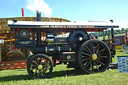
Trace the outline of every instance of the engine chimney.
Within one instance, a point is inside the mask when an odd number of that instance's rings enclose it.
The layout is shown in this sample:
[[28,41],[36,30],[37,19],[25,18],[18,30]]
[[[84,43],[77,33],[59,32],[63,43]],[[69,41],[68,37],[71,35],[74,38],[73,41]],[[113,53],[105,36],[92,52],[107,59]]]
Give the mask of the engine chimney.
[[37,17],[36,21],[41,21],[41,12],[37,11]]
[[[37,33],[37,46],[41,46],[42,45],[41,36],[41,30],[42,29],[38,28]],[[41,12],[37,11],[37,17],[36,21],[41,21]]]

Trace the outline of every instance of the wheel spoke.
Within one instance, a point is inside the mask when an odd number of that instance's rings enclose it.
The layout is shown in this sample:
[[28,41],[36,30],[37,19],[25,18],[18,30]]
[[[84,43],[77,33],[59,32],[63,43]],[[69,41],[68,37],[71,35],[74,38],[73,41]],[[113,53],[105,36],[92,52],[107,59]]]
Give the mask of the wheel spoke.
[[106,50],[104,49],[101,50],[97,53],[100,53]]
[[36,62],[32,63],[34,62],[30,63],[30,69],[33,70],[37,68],[38,64]]
[[37,65],[39,65],[36,61],[32,61]]
[[104,63],[99,60],[96,61],[100,63],[103,65],[106,65]]
[[83,64],[85,65],[89,62],[88,61]]
[[38,70],[39,69],[35,69],[37,70],[33,73],[36,74]]
[[40,65],[42,63],[42,59],[44,58],[40,58]]
[[38,70],[37,76],[40,76],[40,70]]
[[49,65],[46,64],[42,65],[45,67]]
[[36,67],[32,67],[35,65],[31,65],[30,69],[32,70],[36,69]]
[[35,64],[31,63],[31,65],[30,63],[31,67],[35,67],[36,69],[37,64]]
[[92,50],[92,42],[90,45],[90,50]]
[[84,52],[81,53],[87,56],[91,57],[91,55]]
[[97,60],[104,61],[104,59],[100,57],[97,58],[99,59]]
[[82,59],[82,61],[90,60],[90,58],[84,58],[86,59]]
[[39,66],[40,62],[40,59],[42,59],[38,57],[36,60]]
[[94,67],[94,60],[92,63],[92,71]]
[[95,52],[99,46],[99,44],[98,43],[96,47],[95,48]]
[[88,56],[82,56],[82,58],[86,58]]
[[93,67],[92,63],[93,65],[93,61],[90,65],[90,70],[92,70],[92,65]]
[[84,48],[85,52],[88,53],[89,53],[89,50],[88,52],[86,48]]
[[107,58],[107,56],[98,56],[101,58]]
[[96,54],[98,54],[99,50],[98,48],[96,51]]
[[99,69],[95,61],[94,62],[96,67],[99,72]]
[[93,55],[95,52],[95,48],[93,43],[92,45]]
[[90,54],[92,54],[91,50],[86,46],[85,48],[89,51]]
[[44,76],[43,72],[41,70],[40,74],[41,72],[41,76]]
[[85,66],[87,67],[91,64],[92,60]]

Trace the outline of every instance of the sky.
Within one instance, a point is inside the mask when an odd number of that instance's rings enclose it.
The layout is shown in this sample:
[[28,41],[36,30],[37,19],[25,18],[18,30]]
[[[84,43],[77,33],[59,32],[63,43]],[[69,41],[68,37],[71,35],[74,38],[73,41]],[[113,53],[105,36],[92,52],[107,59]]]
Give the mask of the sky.
[[0,8],[0,18],[18,17],[22,17],[21,8],[24,8],[25,13],[25,17],[35,17],[36,15],[36,10],[37,10],[41,11],[42,15],[42,17],[54,17],[63,18],[67,19],[71,21],[86,21],[90,20],[97,21],[108,21],[112,19],[114,20],[114,22],[119,24],[120,28],[128,28],[128,0],[1,0],[0,3],[1,3]]

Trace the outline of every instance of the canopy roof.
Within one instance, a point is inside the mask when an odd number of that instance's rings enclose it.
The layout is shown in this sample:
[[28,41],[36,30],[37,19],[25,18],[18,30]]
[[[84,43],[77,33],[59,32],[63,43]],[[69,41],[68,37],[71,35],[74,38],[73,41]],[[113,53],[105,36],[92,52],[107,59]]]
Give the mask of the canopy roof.
[[[10,31],[10,27],[8,25],[8,21],[11,21],[15,19],[19,22],[20,21],[34,21],[32,22],[36,21],[37,17],[13,17],[11,18],[0,18],[0,39],[8,40],[9,39],[14,39],[15,35],[14,37],[14,32]],[[61,22],[59,21],[64,22],[70,22],[70,20],[62,18],[52,17],[41,17],[41,20],[45,22]]]
[[35,21],[18,21],[16,22],[12,21],[8,21],[8,26],[11,28],[33,28],[31,29],[35,28],[39,28],[47,30],[48,29],[56,30],[56,31],[60,29],[64,29],[62,30],[69,29],[85,29],[87,31],[100,31],[98,30],[102,31],[107,28],[119,28],[119,25],[115,24],[116,23],[104,22],[90,22],[80,21],[76,22],[78,21],[72,22],[49,22]]
[[[0,18],[0,33],[10,33],[10,27],[8,27],[7,21],[11,21],[15,19],[19,21],[35,21],[37,17],[15,17],[11,18]],[[41,17],[41,20],[47,22],[61,22],[59,21],[64,22],[69,22],[71,21],[63,18],[49,17]]]

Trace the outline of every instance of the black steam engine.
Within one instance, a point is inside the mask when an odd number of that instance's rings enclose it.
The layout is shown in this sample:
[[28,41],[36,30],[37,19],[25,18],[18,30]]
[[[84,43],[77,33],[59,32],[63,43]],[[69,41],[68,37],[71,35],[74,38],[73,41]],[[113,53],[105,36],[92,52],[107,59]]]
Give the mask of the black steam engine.
[[[51,73],[53,69],[53,66],[60,63],[68,64],[68,67],[72,67],[76,69],[80,69],[84,71],[86,73],[93,73],[102,72],[106,70],[109,65],[111,60],[111,56],[114,50],[111,50],[103,41],[95,39],[93,39],[89,36],[87,32],[90,31],[103,31],[104,29],[111,28],[118,28],[119,26],[111,23],[103,25],[91,23],[91,24],[72,22],[41,22],[40,17],[41,17],[40,13],[37,13],[37,21],[19,21],[15,20],[11,21],[8,22],[8,26],[12,29],[11,30],[15,32],[15,47],[26,48],[32,51],[34,53],[29,58],[27,62],[27,70],[29,74],[30,75],[34,78],[44,78],[48,77]],[[62,33],[60,32],[67,33],[67,37],[58,37],[58,33]],[[57,60],[59,60],[59,63],[56,63]],[[42,39],[43,36],[43,41]]]

